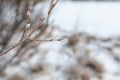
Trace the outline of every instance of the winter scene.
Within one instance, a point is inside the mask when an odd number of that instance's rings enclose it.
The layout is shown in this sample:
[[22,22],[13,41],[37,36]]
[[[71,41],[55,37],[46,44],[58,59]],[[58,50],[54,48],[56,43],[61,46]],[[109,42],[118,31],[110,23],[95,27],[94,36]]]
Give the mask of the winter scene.
[[0,80],[120,80],[120,4],[119,0],[0,0]]

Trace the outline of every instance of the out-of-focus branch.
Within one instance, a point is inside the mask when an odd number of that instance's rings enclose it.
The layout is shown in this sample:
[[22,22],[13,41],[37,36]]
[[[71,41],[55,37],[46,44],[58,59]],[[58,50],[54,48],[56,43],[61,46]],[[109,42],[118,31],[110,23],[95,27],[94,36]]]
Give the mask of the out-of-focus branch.
[[43,20],[42,18],[36,28],[31,31],[29,35],[30,38],[34,32],[39,28],[42,27],[42,26],[44,22],[45,18],[43,18]]
[[28,38],[27,39],[20,41],[10,48],[1,53],[0,56],[2,56],[6,54],[10,51],[18,46],[23,43],[27,41],[31,41],[29,42],[36,41],[42,42],[51,41],[60,41],[64,39],[65,38],[61,39],[55,39],[43,40],[36,39],[32,38],[34,39]]
[[20,40],[21,41],[22,41],[27,31],[30,26],[30,21],[31,13],[31,9],[28,9],[27,14],[26,24],[23,30],[23,34]]
[[[2,56],[6,54],[10,51],[18,46],[23,43],[27,41],[29,42],[36,41],[41,41],[39,42],[44,41],[60,41],[63,39],[59,39],[53,40],[55,39],[46,40],[36,39],[36,36],[35,38],[31,38],[31,36],[37,29],[43,25],[44,21],[45,18],[42,19],[36,28],[32,30],[28,37],[27,37],[23,40],[24,37],[27,31],[30,26],[30,21],[31,13],[31,9],[28,9],[27,13],[26,24],[23,30],[23,33],[21,39],[20,37],[20,41],[10,48],[6,50],[1,53],[0,52],[0,56]],[[56,1],[56,2],[52,4],[52,5],[48,11],[48,17],[51,13],[51,12],[59,0]],[[43,31],[41,32],[44,32],[44,28]]]
[[55,7],[59,0],[56,0],[56,2],[52,4],[48,12],[48,15],[50,15],[54,7]]

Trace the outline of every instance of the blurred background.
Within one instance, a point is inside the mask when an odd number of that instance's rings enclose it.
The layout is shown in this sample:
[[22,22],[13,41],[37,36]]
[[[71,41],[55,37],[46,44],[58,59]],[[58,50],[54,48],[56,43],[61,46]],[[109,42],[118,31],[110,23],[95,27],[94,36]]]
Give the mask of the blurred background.
[[[120,22],[120,5],[119,0],[60,0],[54,8],[48,17],[48,12],[51,6],[56,0],[0,0],[0,54],[14,46],[21,38],[25,25],[27,22],[27,12],[30,7],[32,15],[30,17],[30,22],[31,26],[27,31],[24,37],[24,39],[28,37],[29,33],[33,30],[36,29],[32,36],[34,38],[42,40],[49,40],[47,41],[26,41],[22,43],[13,49],[8,52],[4,55],[0,56],[0,80],[120,80]],[[46,18],[41,26],[40,23],[42,18]]]

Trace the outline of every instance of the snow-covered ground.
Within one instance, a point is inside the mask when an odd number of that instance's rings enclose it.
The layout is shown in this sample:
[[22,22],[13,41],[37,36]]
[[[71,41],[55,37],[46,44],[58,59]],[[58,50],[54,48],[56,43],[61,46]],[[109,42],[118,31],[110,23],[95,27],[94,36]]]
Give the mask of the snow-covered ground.
[[[76,1],[78,2],[73,2],[65,1],[67,2],[62,2],[58,3],[53,12],[50,19],[54,21],[54,25],[56,25],[61,29],[64,31],[71,32],[85,32],[89,34],[91,34],[97,37],[106,38],[104,39],[111,37],[115,37],[120,35],[120,3],[107,2],[82,2]],[[104,79],[105,80],[118,80],[120,79],[120,75],[118,76],[113,75],[116,73],[120,73],[120,63],[115,61],[115,59],[109,54],[113,53],[105,49],[101,49],[99,45],[97,48],[97,43],[96,45],[94,41],[92,45],[90,48],[94,49],[90,51],[91,55],[96,59],[102,64],[103,64],[106,72]],[[63,56],[60,57],[61,54],[57,55],[57,53],[52,52],[51,51],[49,55],[47,55],[48,61],[49,62],[52,64],[56,64],[56,63],[60,65],[62,62],[62,66],[64,64],[66,64],[66,60],[67,58]],[[113,43],[113,45],[111,40],[111,42],[107,42],[107,43],[103,41],[103,42],[98,43],[98,44],[109,47],[112,46],[111,48],[113,47],[114,43]],[[58,36],[62,34],[62,33],[57,34],[56,32],[57,37]],[[60,62],[59,61],[58,63],[59,59],[63,59]],[[116,43],[119,43],[119,41],[115,41]],[[114,48],[112,49],[116,51],[116,48]],[[88,47],[89,45],[90,44],[86,45]],[[117,53],[119,53],[119,50],[118,51]],[[68,60],[70,60],[69,57]],[[95,55],[97,54],[98,56]],[[119,56],[120,54],[118,55]]]
[[[116,3],[108,2],[110,3],[98,2],[69,2],[65,1],[67,2],[59,2],[53,11],[50,20],[55,22],[53,23],[58,29],[59,30],[52,34],[55,36],[61,36],[62,34],[66,35],[71,34],[75,34],[79,33],[78,38],[76,38],[76,34],[71,38],[75,40],[74,45],[70,45],[70,43],[65,43],[68,41],[57,42],[53,42],[41,43],[38,47],[38,53],[35,53],[31,58],[27,59],[23,56],[23,61],[21,58],[21,62],[16,65],[13,65],[9,67],[5,70],[5,75],[6,73],[8,79],[11,78],[11,80],[17,76],[17,78],[23,78],[20,80],[120,80],[120,41],[119,37],[115,37],[120,35],[120,30],[120,22],[119,24],[120,18],[120,3]],[[40,7],[38,4],[37,9]],[[12,70],[13,74],[10,74]],[[29,52],[32,53],[32,50]],[[63,32],[67,32],[66,34]],[[47,9],[44,10],[47,11]]]

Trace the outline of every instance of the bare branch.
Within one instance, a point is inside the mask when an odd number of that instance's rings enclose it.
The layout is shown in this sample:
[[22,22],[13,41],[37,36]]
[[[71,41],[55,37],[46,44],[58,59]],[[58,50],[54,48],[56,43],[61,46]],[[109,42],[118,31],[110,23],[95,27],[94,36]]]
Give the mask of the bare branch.
[[22,40],[24,41],[20,41],[17,43],[12,47],[6,50],[0,54],[0,56],[2,56],[6,54],[10,51],[15,48],[22,43],[26,41],[27,40]]
[[33,29],[29,35],[30,38],[34,32],[43,25],[43,23],[45,19],[44,17],[43,19],[41,19],[39,23],[35,29]]
[[59,0],[55,0],[57,1],[54,3],[53,3],[48,12],[48,15],[50,15],[54,7],[55,7]]
[[[60,41],[64,39],[53,39],[47,40],[43,40],[39,39],[41,40],[34,38],[30,38],[33,33],[39,28],[43,25],[44,21],[45,18],[41,19],[41,20],[35,29],[32,30],[28,36],[28,37],[23,40],[24,37],[30,26],[30,22],[31,12],[32,10],[30,8],[30,4],[29,7],[27,11],[26,25],[25,26],[23,30],[23,33],[21,39],[20,37],[20,41],[10,48],[6,50],[1,53],[0,52],[0,56],[2,56],[6,54],[10,51],[15,48],[21,44],[22,44],[27,41],[40,41],[38,42],[45,41]],[[48,17],[51,13],[51,12],[55,6],[58,2],[60,0],[58,0],[54,3],[53,3],[48,12]],[[43,31],[42,32],[45,30],[43,29],[42,28]]]
[[23,33],[21,38],[20,41],[22,41],[27,31],[30,26],[30,23],[31,11],[32,10],[28,9],[27,14],[26,24],[23,30]]

